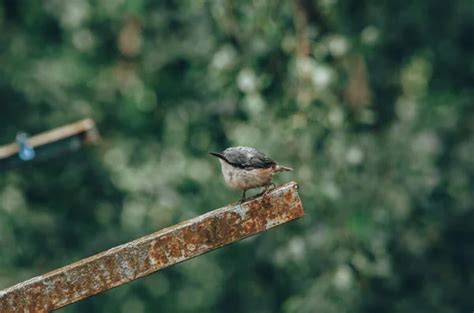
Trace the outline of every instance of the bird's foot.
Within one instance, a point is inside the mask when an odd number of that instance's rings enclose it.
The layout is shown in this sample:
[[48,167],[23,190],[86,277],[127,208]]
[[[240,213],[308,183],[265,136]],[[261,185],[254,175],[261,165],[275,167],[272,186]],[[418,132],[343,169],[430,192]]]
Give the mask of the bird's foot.
[[246,201],[246,199],[245,195],[247,190],[243,190],[243,193],[239,202],[239,204],[241,204]]
[[269,194],[268,193],[276,187],[274,183],[272,182],[267,185],[265,185],[264,189],[259,195],[258,193],[258,197],[262,196],[265,197]]

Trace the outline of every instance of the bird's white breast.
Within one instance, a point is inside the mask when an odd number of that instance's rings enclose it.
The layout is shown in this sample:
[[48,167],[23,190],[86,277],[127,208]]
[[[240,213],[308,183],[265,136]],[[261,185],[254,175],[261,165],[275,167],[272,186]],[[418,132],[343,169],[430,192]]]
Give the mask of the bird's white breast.
[[248,170],[235,167],[229,164],[222,160],[219,160],[221,164],[222,171],[225,182],[229,187],[242,190],[264,186],[271,181],[273,174],[273,168],[261,169],[254,169]]

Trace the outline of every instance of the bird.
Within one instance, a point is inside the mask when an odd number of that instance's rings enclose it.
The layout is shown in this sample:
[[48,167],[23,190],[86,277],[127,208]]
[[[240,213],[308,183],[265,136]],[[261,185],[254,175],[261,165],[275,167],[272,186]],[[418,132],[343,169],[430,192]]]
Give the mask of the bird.
[[239,146],[237,147],[230,147],[220,152],[210,152],[210,154],[218,158],[220,162],[223,177],[227,186],[234,189],[239,189],[243,191],[240,201],[241,203],[246,200],[245,195],[247,190],[255,188],[264,187],[263,196],[269,191],[271,186],[275,186],[272,182],[273,175],[278,172],[292,171],[294,169],[279,164],[267,156],[263,153],[252,147]]

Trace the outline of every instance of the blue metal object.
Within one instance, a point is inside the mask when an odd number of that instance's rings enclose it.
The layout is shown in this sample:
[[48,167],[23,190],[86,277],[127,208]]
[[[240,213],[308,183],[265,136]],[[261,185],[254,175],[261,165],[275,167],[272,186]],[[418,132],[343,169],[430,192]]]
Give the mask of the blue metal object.
[[16,141],[19,147],[18,155],[21,160],[26,161],[33,160],[36,155],[35,150],[29,145],[27,141],[28,137],[26,133],[19,133],[16,137]]

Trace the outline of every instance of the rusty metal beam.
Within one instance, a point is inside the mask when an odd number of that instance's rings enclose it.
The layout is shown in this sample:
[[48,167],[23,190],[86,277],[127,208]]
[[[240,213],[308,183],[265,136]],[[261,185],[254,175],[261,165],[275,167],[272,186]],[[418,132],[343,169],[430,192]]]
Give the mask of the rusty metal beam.
[[300,217],[304,215],[302,204],[297,191],[298,186],[294,181],[272,190],[266,196],[249,200],[242,204],[232,204],[127,243],[61,268],[0,291],[0,313],[16,312],[49,312],[93,295],[121,285],[167,267],[186,260]]

